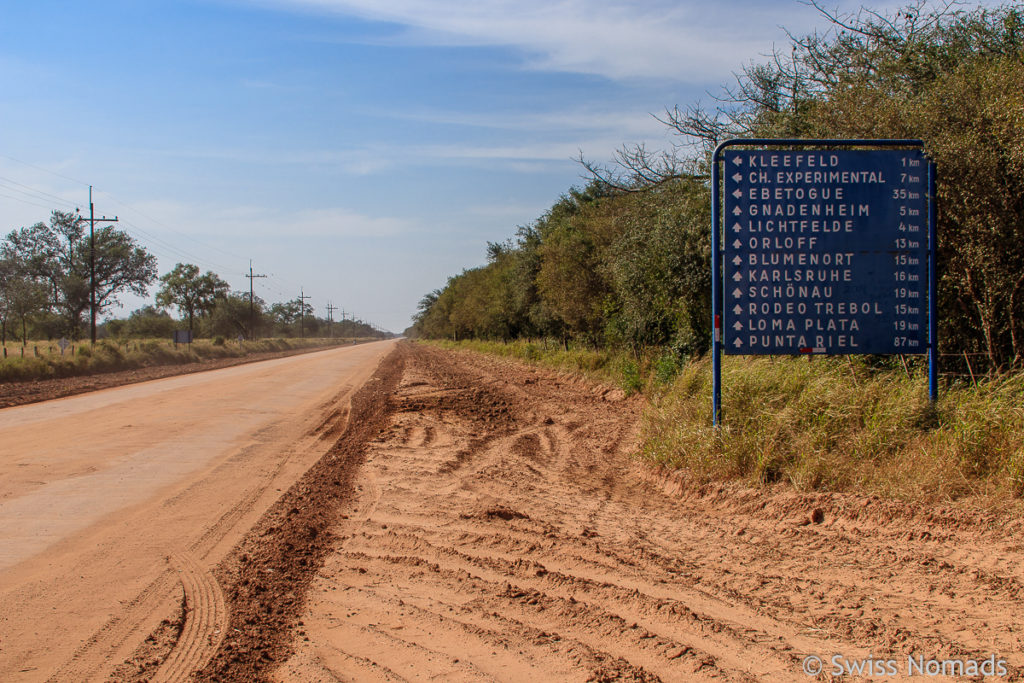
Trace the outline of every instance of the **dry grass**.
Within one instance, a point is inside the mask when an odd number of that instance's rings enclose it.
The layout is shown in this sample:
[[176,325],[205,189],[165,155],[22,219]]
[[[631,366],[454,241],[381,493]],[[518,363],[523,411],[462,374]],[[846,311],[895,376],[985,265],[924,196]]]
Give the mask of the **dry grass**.
[[948,501],[972,496],[999,499],[1024,496],[1024,375],[1010,375],[984,380],[977,386],[959,382],[943,388],[936,406],[929,403],[923,366],[910,376],[903,369],[877,368],[858,358],[768,358],[728,357],[723,366],[723,427],[718,431],[711,426],[711,358],[681,364],[654,351],[638,361],[625,353],[600,350],[564,349],[556,342],[429,342],[447,348],[466,349],[517,359],[619,385],[628,391],[642,389],[649,397],[644,419],[641,457],[655,464],[684,470],[697,481],[736,480],[756,485],[786,482],[800,490],[857,492],[915,501]]
[[585,376],[595,380],[619,385],[628,392],[636,391],[642,388],[640,364],[626,354],[608,350],[584,348],[572,346],[567,350],[555,340],[498,342],[494,341],[468,340],[457,342],[438,340],[431,340],[423,342],[447,349],[463,349],[505,357],[514,358],[557,370]]
[[645,417],[643,458],[669,467],[682,468],[701,479],[739,479],[754,483],[786,481],[803,490],[857,491],[915,500],[948,500],[974,494],[1024,494],[1024,375],[991,379],[975,387],[961,383],[944,389],[935,407],[928,402],[925,378],[898,371],[876,369],[838,359],[821,359],[813,364],[794,359],[729,359],[723,366],[723,426],[719,433],[711,425],[711,367],[709,358],[686,367],[667,390],[653,397]]
[[26,381],[86,375],[162,365],[174,365],[221,358],[244,357],[252,354],[351,343],[352,340],[332,339],[267,339],[250,342],[236,342],[216,343],[203,339],[190,345],[176,345],[162,340],[133,340],[129,342],[100,341],[94,346],[88,343],[77,343],[62,355],[55,342],[29,343],[24,349],[24,357],[21,345],[7,348],[7,357],[0,360],[0,382]]

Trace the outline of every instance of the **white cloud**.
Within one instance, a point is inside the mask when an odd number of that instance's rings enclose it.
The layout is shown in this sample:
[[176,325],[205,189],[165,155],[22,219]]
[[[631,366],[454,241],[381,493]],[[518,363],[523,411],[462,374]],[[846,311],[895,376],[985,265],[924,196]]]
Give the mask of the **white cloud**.
[[[717,85],[739,66],[771,50],[773,42],[787,42],[782,26],[801,34],[824,22],[815,10],[799,0],[708,2],[704,0],[648,0],[644,2],[621,0],[432,0],[273,0],[274,4],[326,12],[397,24],[406,30],[397,40],[422,45],[493,46],[513,47],[524,51],[524,65],[533,69],[595,74],[615,79],[655,78]],[[860,1],[836,0],[841,9],[856,10]],[[902,6],[902,2],[882,2],[875,7]]]
[[[344,208],[328,208],[324,209],[311,209],[298,212],[293,218],[287,219],[287,229],[289,234],[311,237],[335,237],[342,236],[379,238],[396,236],[405,234],[415,229],[415,225],[409,220],[385,216],[371,216],[354,212]],[[275,222],[274,228],[280,232],[281,223]]]
[[608,110],[592,107],[558,111],[509,113],[501,112],[473,113],[423,109],[382,112],[376,115],[402,120],[444,125],[462,126],[537,133],[558,133],[564,135],[567,131],[614,132],[626,137],[649,137],[664,133],[666,127],[654,118],[649,111],[638,109]]
[[0,155],[0,213],[3,217],[3,224],[0,228],[0,238],[10,230],[48,220],[53,209],[72,211],[78,208],[88,214],[88,186],[64,176],[60,172],[77,173],[78,161],[64,159],[45,163],[49,170]]
[[204,160],[255,165],[279,166],[283,165],[314,166],[322,165],[336,167],[349,174],[358,176],[375,174],[392,168],[399,160],[396,155],[386,154],[385,148],[367,147],[330,150],[323,149],[282,151],[249,147],[206,147],[145,148],[124,150],[142,156],[158,156],[194,160]]
[[[662,141],[671,136],[666,127],[646,113],[610,112],[589,116],[583,112],[554,112],[549,114],[516,116],[490,121],[498,128],[544,135],[502,137],[504,144],[483,144],[462,142],[400,145],[384,143],[372,143],[356,148],[281,151],[246,148],[173,148],[132,150],[140,154],[261,165],[330,166],[354,176],[374,175],[410,165],[476,165],[483,162],[498,161],[530,163],[519,167],[505,167],[525,172],[539,171],[538,164],[568,163],[577,158],[582,150],[587,156],[608,154],[622,146],[647,141]],[[438,113],[435,118],[454,122],[476,120],[483,126],[489,117]],[[566,127],[559,126],[564,120]]]
[[596,74],[620,79],[643,77],[715,81],[736,64],[736,51],[748,53],[753,32],[732,27],[729,49],[722,49],[722,34],[714,35],[712,13],[704,3],[650,2],[640,5],[619,0],[493,0],[468,3],[451,0],[392,0],[384,4],[376,0],[280,0],[278,4],[292,5],[399,24],[407,29],[403,41],[427,45],[506,46],[524,50],[528,68]]
[[[132,221],[154,233],[161,233],[168,239],[175,239],[175,235],[192,240],[198,238],[211,242],[231,238],[234,252],[240,250],[237,239],[256,240],[286,236],[293,237],[391,237],[415,231],[416,226],[412,221],[398,217],[368,215],[343,207],[329,207],[290,211],[259,205],[210,206],[200,207],[186,203],[162,200],[136,202],[126,213],[133,216]],[[151,216],[161,216],[161,222],[154,226]]]

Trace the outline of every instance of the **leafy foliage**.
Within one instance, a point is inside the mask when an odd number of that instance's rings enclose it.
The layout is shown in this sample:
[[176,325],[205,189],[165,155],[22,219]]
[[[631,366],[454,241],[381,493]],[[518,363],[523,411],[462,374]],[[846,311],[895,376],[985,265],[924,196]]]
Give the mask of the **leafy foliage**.
[[6,343],[9,323],[20,324],[22,342],[26,343],[28,322],[47,306],[47,288],[29,275],[23,264],[12,258],[0,259],[0,343]]
[[138,338],[151,338],[168,339],[172,338],[176,326],[175,322],[165,310],[158,309],[152,306],[146,306],[132,312],[124,325],[123,336]]
[[938,166],[940,343],[942,352],[982,352],[993,369],[1024,365],[1024,8],[1019,4],[964,10],[957,4],[920,0],[891,15],[864,9],[850,16],[829,12],[812,0],[830,26],[826,32],[794,37],[767,62],[748,65],[711,109],[698,104],[668,109],[661,119],[677,136],[677,146],[667,152],[652,152],[641,146],[619,150],[611,168],[580,160],[595,179],[585,188],[571,190],[507,244],[488,246],[488,264],[466,271],[423,299],[413,332],[426,337],[498,339],[544,337],[629,348],[638,355],[645,346],[666,345],[679,357],[703,353],[710,345],[710,190],[707,181],[711,149],[733,137],[880,138],[921,138]]
[[194,319],[197,314],[209,314],[213,309],[218,298],[223,298],[229,290],[229,284],[210,271],[200,274],[199,268],[195,265],[178,263],[173,270],[160,277],[161,288],[156,295],[156,303],[161,306],[176,306],[187,319],[189,331],[194,329]]
[[63,332],[75,338],[79,337],[83,315],[90,307],[90,271],[94,265],[96,312],[101,313],[115,304],[117,296],[125,291],[145,296],[148,286],[156,277],[156,258],[136,243],[130,235],[111,226],[102,226],[94,230],[94,248],[90,241],[87,230],[87,221],[74,212],[53,211],[49,224],[40,223],[11,232],[0,249],[3,258],[18,263],[22,275],[47,288],[50,306],[59,311],[63,320]]

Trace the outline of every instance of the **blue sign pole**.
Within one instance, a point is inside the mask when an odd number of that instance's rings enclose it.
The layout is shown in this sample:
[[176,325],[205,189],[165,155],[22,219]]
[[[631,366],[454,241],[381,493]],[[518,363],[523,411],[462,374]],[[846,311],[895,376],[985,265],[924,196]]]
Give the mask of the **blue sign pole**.
[[938,374],[937,276],[937,220],[935,207],[936,201],[936,166],[934,162],[928,161],[928,188],[929,210],[928,228],[929,250],[928,258],[929,266],[928,338],[929,342],[929,398],[933,404],[938,400]]
[[720,170],[718,160],[719,150],[716,150],[712,171],[712,218],[713,224],[711,252],[712,266],[712,301],[711,306],[713,326],[712,353],[713,377],[713,426],[718,427],[721,421],[721,344],[722,336],[721,319],[721,290],[722,286],[721,269],[720,238],[719,226],[721,225],[720,209],[721,205],[720,189]]

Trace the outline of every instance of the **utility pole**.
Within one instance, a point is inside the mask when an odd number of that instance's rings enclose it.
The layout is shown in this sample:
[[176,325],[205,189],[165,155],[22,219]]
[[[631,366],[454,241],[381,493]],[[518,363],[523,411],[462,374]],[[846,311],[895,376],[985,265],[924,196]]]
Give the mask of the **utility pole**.
[[334,307],[330,301],[329,301],[327,305],[328,317],[328,326],[329,338],[333,338],[332,330],[333,316],[333,311],[338,310],[338,307]]
[[112,219],[104,217],[96,218],[94,214],[94,205],[92,199],[92,185],[89,186],[90,226],[90,339],[92,344],[95,344],[97,335],[96,326],[97,311],[96,290],[95,249],[95,242],[94,227],[96,222],[119,222],[116,216]]
[[305,299],[311,299],[311,296],[305,296],[302,288],[300,286],[300,295],[299,299],[300,305],[300,338],[304,338],[304,303]]
[[250,337],[255,340],[254,315],[254,295],[253,284],[254,278],[265,278],[268,276],[264,274],[259,274],[257,275],[253,274],[252,261],[250,258],[250,265],[249,272],[246,276],[250,281]]

